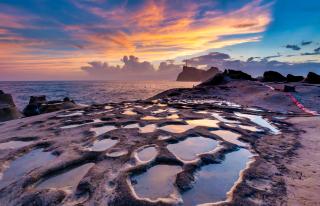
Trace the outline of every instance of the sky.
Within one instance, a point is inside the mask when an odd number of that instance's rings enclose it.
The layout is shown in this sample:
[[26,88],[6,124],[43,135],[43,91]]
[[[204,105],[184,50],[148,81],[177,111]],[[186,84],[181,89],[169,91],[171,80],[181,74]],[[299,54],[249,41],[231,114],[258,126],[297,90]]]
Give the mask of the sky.
[[103,79],[173,79],[180,72],[184,59],[190,59],[190,64],[202,68],[209,68],[216,65],[221,69],[229,68],[245,70],[254,75],[260,75],[264,70],[274,69],[287,73],[305,74],[309,71],[320,72],[320,1],[315,0],[202,0],[55,0],[0,0],[0,80],[80,80]]

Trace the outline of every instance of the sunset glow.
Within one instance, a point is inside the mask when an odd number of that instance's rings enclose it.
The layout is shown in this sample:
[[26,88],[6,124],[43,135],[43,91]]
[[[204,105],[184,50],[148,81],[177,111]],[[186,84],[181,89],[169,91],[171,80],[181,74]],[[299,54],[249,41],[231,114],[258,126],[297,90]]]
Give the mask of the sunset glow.
[[[154,0],[142,1],[108,1],[100,0],[90,1],[61,0],[48,3],[33,1],[22,3],[18,1],[5,1],[0,4],[0,67],[2,75],[13,79],[23,77],[35,79],[34,75],[40,75],[38,79],[80,79],[85,78],[85,73],[80,69],[89,62],[96,61],[107,62],[111,65],[122,64],[121,60],[123,56],[132,55],[137,57],[141,60],[157,64],[162,61],[185,58],[187,56],[193,55],[243,44],[263,42],[269,29],[276,20],[273,13],[278,2],[259,0],[241,0],[234,4],[230,1],[208,0],[194,1],[190,0],[184,1]],[[237,51],[235,55],[249,58],[251,54]],[[257,55],[269,55],[269,51]],[[305,58],[298,57],[303,62]],[[277,47],[283,47],[280,43]],[[316,60],[320,58],[316,57],[312,58]]]

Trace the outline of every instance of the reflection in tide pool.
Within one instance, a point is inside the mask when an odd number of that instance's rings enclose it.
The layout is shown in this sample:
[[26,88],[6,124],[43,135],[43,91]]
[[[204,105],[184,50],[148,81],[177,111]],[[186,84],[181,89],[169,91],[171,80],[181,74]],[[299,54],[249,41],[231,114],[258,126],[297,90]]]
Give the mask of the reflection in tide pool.
[[218,130],[214,131],[211,131],[211,133],[216,135],[220,137],[224,140],[231,143],[236,144],[236,145],[245,147],[247,144],[238,140],[239,137],[241,137],[241,135],[237,133],[232,132],[227,130]]
[[91,151],[95,151],[99,152],[104,151],[112,147],[119,142],[117,141],[119,140],[108,139],[104,139],[102,140],[98,140],[94,141],[93,146],[88,149]]
[[179,158],[182,160],[189,161],[194,160],[196,159],[198,154],[209,152],[215,149],[218,144],[218,142],[212,139],[199,136],[197,137],[190,137],[180,142],[174,144],[170,144],[167,146],[168,150],[174,154]]
[[151,121],[155,120],[159,120],[163,118],[152,116],[144,116],[146,117],[142,117],[141,120]]
[[61,189],[66,189],[71,191],[75,191],[78,185],[81,180],[95,164],[93,163],[88,163],[81,166],[65,172],[64,173],[55,175],[47,179],[40,182],[36,187],[38,189],[54,188]]
[[43,149],[36,149],[22,156],[17,158],[17,159],[10,163],[9,168],[5,170],[1,179],[1,173],[0,176],[0,188],[2,188],[8,185],[14,181],[20,178],[24,175],[32,170],[48,164],[49,162],[55,158],[56,157],[50,153],[52,152],[43,152]]
[[218,120],[222,122],[229,123],[233,123],[236,124],[241,122],[234,120],[229,120],[225,118],[220,114],[216,112],[215,112],[211,114],[213,115],[212,116]]
[[234,114],[240,117],[244,117],[247,118],[254,123],[262,127],[267,128],[274,134],[279,134],[280,132],[276,127],[272,125],[266,120],[261,116],[255,115],[253,115],[245,114],[237,112]]
[[105,125],[107,126],[95,127],[90,129],[90,131],[91,131],[95,132],[96,136],[98,136],[113,130],[117,129],[118,128],[112,125]]
[[194,128],[194,126],[188,125],[187,125],[170,124],[165,126],[160,127],[160,129],[168,132],[175,133],[181,133],[185,132],[190,129]]
[[158,127],[154,124],[150,124],[143,127],[140,127],[139,129],[140,133],[149,133],[154,132],[157,128]]
[[157,152],[156,148],[152,146],[147,146],[149,147],[146,147],[137,152],[137,157],[140,161],[145,162],[147,162],[155,158],[157,154]]
[[202,167],[196,174],[196,180],[192,188],[184,193],[183,193],[182,197],[185,205],[191,206],[199,204],[207,203],[211,203],[225,200],[227,197],[227,193],[232,187],[235,183],[239,177],[239,174],[241,170],[245,169],[247,163],[253,155],[249,151],[244,149],[240,149],[240,150],[227,154],[223,162],[219,164],[212,164]]
[[210,119],[197,119],[195,120],[186,120],[186,122],[190,125],[197,126],[201,126],[214,128],[218,128],[219,126],[216,124],[220,122],[219,121]]
[[142,198],[146,198],[155,199],[163,197],[167,197],[175,192],[174,182],[177,174],[182,171],[181,167],[177,166],[167,165],[156,165],[145,172],[139,175],[131,177],[132,181],[136,183],[133,186],[134,190],[138,197]]

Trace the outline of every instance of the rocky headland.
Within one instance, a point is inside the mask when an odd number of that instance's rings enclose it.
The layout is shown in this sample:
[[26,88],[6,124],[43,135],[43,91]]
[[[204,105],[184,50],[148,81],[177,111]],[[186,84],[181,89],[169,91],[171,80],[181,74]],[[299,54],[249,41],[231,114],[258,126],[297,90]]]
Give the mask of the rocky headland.
[[194,88],[186,89],[174,89],[163,92],[147,100],[93,105],[85,107],[68,109],[5,122],[0,125],[0,205],[166,205],[320,205],[317,195],[320,187],[319,129],[320,121],[319,113],[320,91],[316,74],[311,74],[302,79],[294,76],[286,77],[273,72],[268,72],[260,79],[255,79],[242,71],[227,70],[208,79]]
[[212,67],[209,69],[208,70],[198,69],[194,67],[192,67],[184,66],[182,72],[178,74],[177,81],[186,81],[201,82],[206,80],[212,77],[221,71],[216,67]]

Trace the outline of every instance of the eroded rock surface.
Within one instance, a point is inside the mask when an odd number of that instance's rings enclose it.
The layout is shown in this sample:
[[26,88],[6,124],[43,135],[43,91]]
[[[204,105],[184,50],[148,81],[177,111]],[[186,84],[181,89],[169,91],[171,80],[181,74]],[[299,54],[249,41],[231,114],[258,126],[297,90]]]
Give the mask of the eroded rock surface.
[[[295,116],[309,118],[292,103],[285,93],[279,90],[272,90],[259,82],[243,80],[229,82],[218,86],[170,91],[162,93],[152,100],[95,105],[79,109],[77,108],[8,122],[4,125],[0,125],[0,173],[5,174],[13,166],[19,168],[16,162],[23,160],[26,166],[34,158],[23,158],[38,151],[48,154],[48,160],[21,171],[19,178],[4,179],[8,176],[3,174],[1,181],[7,182],[0,190],[0,202],[4,205],[167,205],[192,205],[198,203],[213,203],[221,205],[287,205],[287,175],[290,170],[287,166],[299,147],[299,136],[301,132],[285,119]],[[304,94],[305,102],[311,101],[308,92],[318,90],[318,87],[296,86],[298,94]],[[201,146],[188,153],[189,142]],[[13,141],[25,141],[29,144],[21,144],[17,147],[12,147]],[[251,97],[242,95],[249,92],[256,96]],[[177,95],[169,95],[174,91]],[[272,84],[275,88],[279,84]],[[172,147],[179,145],[178,149]],[[211,187],[214,182],[218,184]]]

